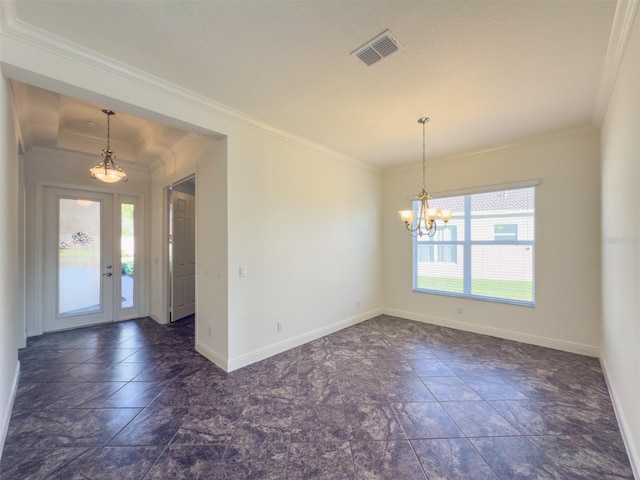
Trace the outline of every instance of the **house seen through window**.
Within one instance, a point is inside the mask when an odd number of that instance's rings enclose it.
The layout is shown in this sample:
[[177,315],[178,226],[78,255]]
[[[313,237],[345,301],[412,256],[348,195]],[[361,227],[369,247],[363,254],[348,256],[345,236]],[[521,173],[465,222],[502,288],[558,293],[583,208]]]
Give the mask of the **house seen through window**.
[[457,296],[533,306],[535,297],[534,268],[535,232],[535,187],[528,187],[434,199],[430,203],[432,207],[452,209],[455,213],[446,228],[440,226],[433,237],[419,236],[414,239],[414,260],[413,283],[414,291],[427,293]]

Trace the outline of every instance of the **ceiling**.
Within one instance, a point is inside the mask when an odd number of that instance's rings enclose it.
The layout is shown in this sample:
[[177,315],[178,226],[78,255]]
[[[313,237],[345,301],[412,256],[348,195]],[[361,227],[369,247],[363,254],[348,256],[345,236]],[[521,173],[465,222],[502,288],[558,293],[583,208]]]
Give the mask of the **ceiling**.
[[107,135],[109,130],[111,150],[115,152],[117,162],[124,161],[152,169],[161,163],[179,155],[183,148],[189,145],[196,135],[120,112],[116,112],[107,124],[107,115],[101,111],[107,107],[99,106],[18,82],[13,82],[13,87],[25,150],[35,146],[85,153],[96,156],[96,163],[100,160],[101,150],[107,147]]
[[[617,6],[616,1],[540,0],[345,1],[98,1],[17,1],[15,7],[18,22],[91,50],[107,60],[129,65],[283,130],[382,169],[419,161],[422,153],[422,127],[416,122],[420,116],[431,116],[427,129],[427,157],[432,158],[492,147],[557,130],[588,125],[598,126],[607,70],[607,55]],[[24,86],[20,87],[30,105],[19,113],[23,124],[30,124],[32,144],[101,151],[107,125],[101,107]],[[123,157],[149,164],[189,134],[119,113],[112,120],[112,148]],[[400,50],[368,67],[351,53],[388,28],[400,45]]]

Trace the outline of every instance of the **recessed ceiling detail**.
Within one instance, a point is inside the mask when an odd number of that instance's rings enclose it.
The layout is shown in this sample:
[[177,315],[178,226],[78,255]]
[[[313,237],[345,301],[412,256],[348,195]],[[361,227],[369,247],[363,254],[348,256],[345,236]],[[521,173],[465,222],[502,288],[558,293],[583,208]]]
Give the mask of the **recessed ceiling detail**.
[[362,46],[355,50],[352,54],[359,58],[364,63],[368,66],[370,66],[388,56],[402,49],[402,46],[389,30],[387,30],[382,33]]
[[100,150],[104,148],[105,132],[110,131],[110,139],[113,149],[118,152],[118,161],[136,165],[152,171],[168,161],[182,154],[200,136],[163,125],[122,112],[118,112],[117,122],[109,126],[100,106],[15,81],[12,81],[12,88],[20,111],[19,116],[23,147],[26,152],[33,147],[51,148],[85,154],[98,158]]

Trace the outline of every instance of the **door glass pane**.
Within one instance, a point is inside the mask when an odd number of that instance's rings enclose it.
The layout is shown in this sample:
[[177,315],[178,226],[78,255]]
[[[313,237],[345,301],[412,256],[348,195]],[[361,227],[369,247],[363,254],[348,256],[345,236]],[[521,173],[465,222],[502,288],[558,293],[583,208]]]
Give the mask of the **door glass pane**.
[[134,244],[135,234],[134,223],[134,204],[124,203],[121,206],[121,301],[121,308],[132,308],[134,305]]
[[69,315],[100,311],[101,307],[101,262],[100,245],[101,205],[99,201],[61,198],[59,202],[58,297],[58,315]]

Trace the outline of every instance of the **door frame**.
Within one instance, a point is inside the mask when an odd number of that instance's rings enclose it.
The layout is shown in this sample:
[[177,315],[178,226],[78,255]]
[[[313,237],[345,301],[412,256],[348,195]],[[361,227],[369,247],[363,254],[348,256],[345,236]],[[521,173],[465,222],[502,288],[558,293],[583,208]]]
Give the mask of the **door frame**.
[[163,234],[161,264],[162,272],[161,324],[167,324],[171,323],[171,310],[170,306],[171,298],[170,290],[171,286],[171,280],[169,259],[170,205],[171,198],[169,192],[176,186],[192,179],[196,185],[196,220],[195,247],[196,269],[195,281],[196,297],[196,319],[198,310],[197,294],[198,276],[197,270],[198,248],[197,236],[198,228],[198,198],[197,193],[198,189],[197,180],[197,170],[194,171],[183,176],[167,185],[163,188],[162,195]]
[[[113,194],[114,248],[114,265],[120,262],[120,249],[119,245],[120,225],[120,213],[119,209],[120,201],[135,200],[136,209],[135,216],[136,227],[135,242],[136,253],[135,258],[137,272],[134,289],[137,299],[134,308],[124,310],[120,309],[120,301],[116,301],[115,293],[120,291],[120,286],[114,289],[114,299],[113,322],[121,321],[140,317],[148,308],[146,291],[144,287],[147,280],[147,260],[144,246],[146,229],[144,207],[144,195],[125,193],[99,185],[89,186],[59,182],[48,182],[36,179],[33,208],[34,230],[35,239],[33,245],[34,249],[33,268],[34,275],[33,284],[33,294],[29,297],[34,299],[34,317],[32,321],[27,320],[28,330],[28,336],[35,336],[44,334],[44,315],[48,314],[44,296],[45,278],[44,238],[45,234],[45,188],[57,188],[82,192],[106,193]],[[31,214],[27,210],[26,216],[27,220]]]
[[[196,200],[195,185],[193,183],[193,192],[186,192],[181,188],[174,188],[169,191],[171,198],[171,214],[170,257],[169,261],[170,293],[169,298],[171,323],[195,314],[195,204]],[[180,305],[176,301],[181,299],[179,294],[182,290],[183,296],[182,300],[186,302]],[[179,206],[181,202],[185,203],[186,210],[181,212]],[[180,217],[188,220],[186,224],[179,222]]]

